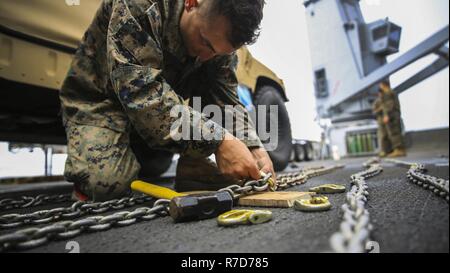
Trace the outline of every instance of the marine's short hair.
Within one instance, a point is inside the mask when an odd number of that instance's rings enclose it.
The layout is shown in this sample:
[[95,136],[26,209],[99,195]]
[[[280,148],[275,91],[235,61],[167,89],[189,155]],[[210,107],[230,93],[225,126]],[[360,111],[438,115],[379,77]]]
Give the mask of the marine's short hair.
[[233,47],[238,48],[244,45],[249,45],[255,43],[260,33],[260,26],[263,16],[263,9],[265,4],[265,0],[206,0],[207,15],[211,17],[221,15],[229,19],[231,26],[231,32],[228,38]]

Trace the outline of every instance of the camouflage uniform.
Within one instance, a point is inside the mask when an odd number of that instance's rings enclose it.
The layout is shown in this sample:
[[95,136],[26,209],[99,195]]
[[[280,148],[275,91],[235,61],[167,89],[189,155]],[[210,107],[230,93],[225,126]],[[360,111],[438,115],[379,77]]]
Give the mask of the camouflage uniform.
[[[76,54],[60,93],[64,123],[68,139],[68,158],[66,164],[65,175],[68,181],[74,182],[81,192],[96,200],[116,198],[126,194],[133,179],[137,178],[140,166],[130,146],[130,132],[135,131],[149,147],[177,153],[192,160],[206,158],[214,152],[220,144],[226,131],[223,127],[189,107],[191,132],[202,132],[204,139],[196,141],[192,140],[173,141],[170,132],[173,122],[178,119],[170,116],[170,111],[174,106],[192,103],[192,96],[201,97],[203,105],[214,104],[221,107],[240,104],[236,91],[237,83],[235,72],[237,64],[237,58],[235,54],[228,56],[219,56],[205,63],[200,63],[189,57],[183,43],[179,27],[179,23],[184,7],[184,0],[104,0],[92,23],[85,34]],[[263,147],[250,120],[246,120],[243,124],[249,130],[244,143],[249,147]],[[235,128],[234,133],[245,128]]]
[[[391,90],[387,92],[383,92],[381,96],[378,97],[373,106],[373,112],[376,117],[378,125],[378,135],[379,143],[381,151],[388,155],[391,152],[395,149],[405,149],[404,141],[402,133],[400,105],[397,95]],[[384,116],[388,116],[390,121],[386,125],[383,120]]]

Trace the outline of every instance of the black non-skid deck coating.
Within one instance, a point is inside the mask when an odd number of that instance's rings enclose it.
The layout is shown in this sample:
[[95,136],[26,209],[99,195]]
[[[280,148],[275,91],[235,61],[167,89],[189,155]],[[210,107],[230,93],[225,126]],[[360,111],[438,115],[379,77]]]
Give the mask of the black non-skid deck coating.
[[[334,232],[338,231],[342,215],[340,207],[344,202],[345,194],[328,195],[333,206],[331,211],[316,213],[305,213],[289,209],[270,209],[273,213],[273,220],[268,223],[254,226],[242,226],[230,228],[219,227],[214,219],[197,222],[174,224],[170,216],[121,228],[114,228],[105,232],[85,233],[72,240],[78,242],[82,253],[91,252],[198,252],[202,253],[221,252],[331,252],[329,239]],[[373,225],[372,239],[380,244],[380,252],[449,252],[449,207],[445,200],[418,186],[408,183],[405,177],[407,169],[383,162],[384,173],[368,180],[370,197],[367,205]],[[344,184],[349,188],[349,176],[363,169],[362,164],[367,158],[342,160],[347,167],[326,175],[310,179],[307,184],[288,189],[291,191],[307,191],[310,187],[328,183]],[[412,155],[407,160],[423,162],[428,164],[430,174],[447,179],[449,175],[448,158],[437,155]],[[66,241],[58,241],[26,252],[66,252]],[[334,164],[331,162],[315,162],[306,164],[298,164],[299,168],[307,165]],[[39,209],[50,208],[54,206],[39,207]],[[37,210],[33,208],[24,211]],[[0,234],[5,234],[4,229]]]

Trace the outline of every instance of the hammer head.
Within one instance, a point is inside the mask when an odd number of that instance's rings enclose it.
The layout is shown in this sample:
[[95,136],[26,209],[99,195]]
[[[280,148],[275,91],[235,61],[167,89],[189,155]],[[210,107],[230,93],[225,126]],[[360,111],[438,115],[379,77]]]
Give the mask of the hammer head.
[[171,216],[175,222],[183,222],[207,219],[216,217],[217,216],[232,209],[233,205],[233,197],[227,192],[213,192],[215,193],[195,194],[197,195],[182,196],[173,198],[170,203],[170,207],[169,211]]

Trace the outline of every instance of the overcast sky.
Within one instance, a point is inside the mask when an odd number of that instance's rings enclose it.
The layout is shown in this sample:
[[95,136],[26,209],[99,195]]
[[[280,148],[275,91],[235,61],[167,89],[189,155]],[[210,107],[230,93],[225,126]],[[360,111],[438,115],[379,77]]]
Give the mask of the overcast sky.
[[[262,24],[262,32],[258,42],[249,48],[253,55],[277,73],[285,82],[290,101],[287,105],[291,120],[294,138],[319,139],[321,131],[314,121],[316,115],[315,110],[315,99],[313,93],[313,83],[311,63],[309,51],[308,36],[305,19],[305,10],[302,4],[304,0],[266,0],[267,3]],[[387,17],[403,28],[400,53],[389,58],[390,61],[449,24],[449,0],[361,0],[361,6],[366,22],[370,22]],[[402,94],[400,98],[406,130],[407,131],[449,126],[449,75],[448,68],[443,71]],[[397,73],[391,79],[394,87],[436,58],[432,56],[415,63],[409,68]]]

